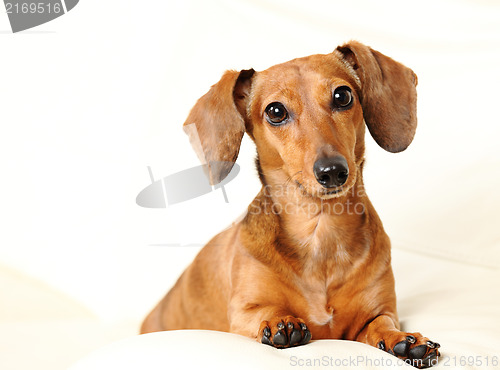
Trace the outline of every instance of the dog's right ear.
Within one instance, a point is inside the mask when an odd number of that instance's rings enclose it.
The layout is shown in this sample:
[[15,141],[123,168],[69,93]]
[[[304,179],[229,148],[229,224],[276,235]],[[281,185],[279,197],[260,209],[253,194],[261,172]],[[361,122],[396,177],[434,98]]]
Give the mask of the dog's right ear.
[[252,69],[239,71],[226,71],[219,82],[212,86],[210,90],[196,102],[184,124],[184,130],[188,135],[191,143],[201,162],[207,165],[209,180],[212,185],[220,183],[230,172],[237,158],[242,138],[245,131],[245,125],[247,102],[250,93],[252,77],[256,72]]

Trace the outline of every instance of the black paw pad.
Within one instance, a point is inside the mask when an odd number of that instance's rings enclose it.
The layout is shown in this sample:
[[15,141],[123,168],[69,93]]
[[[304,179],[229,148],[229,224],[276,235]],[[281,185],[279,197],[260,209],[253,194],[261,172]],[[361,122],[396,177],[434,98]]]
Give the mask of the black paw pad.
[[263,336],[261,340],[262,343],[265,344],[271,345],[270,339],[271,332],[269,327],[265,327],[263,331]]
[[394,353],[398,356],[406,356],[409,348],[410,344],[408,341],[404,340],[396,344],[393,348]]
[[[280,330],[274,335],[273,340],[273,341],[275,345],[284,346],[287,344],[287,338],[286,333],[282,330]],[[283,327],[285,326],[282,323]],[[279,328],[279,323],[278,326]]]
[[301,342],[301,344],[306,344],[310,341],[312,336],[310,332],[305,324],[301,324],[301,329],[303,330],[304,336]]
[[427,346],[425,345],[420,345],[416,347],[415,347],[409,351],[409,355],[414,359],[422,359],[425,354],[427,351]]
[[290,345],[294,345],[297,344],[302,340],[302,336],[300,331],[295,329],[294,328],[290,335]]

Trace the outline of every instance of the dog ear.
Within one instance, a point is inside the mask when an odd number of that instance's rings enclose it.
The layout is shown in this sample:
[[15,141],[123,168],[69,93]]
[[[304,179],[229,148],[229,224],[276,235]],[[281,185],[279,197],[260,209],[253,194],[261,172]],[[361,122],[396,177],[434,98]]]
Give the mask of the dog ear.
[[251,82],[254,69],[238,71],[226,71],[219,82],[212,86],[210,90],[200,98],[192,109],[184,125],[184,131],[188,134],[191,143],[201,162],[205,164],[211,185],[219,184],[230,172],[237,158],[242,138],[245,131],[245,125],[247,102],[251,87]]
[[417,124],[416,109],[416,94],[417,77],[412,70],[377,51],[370,48],[358,42],[353,41],[337,48],[341,58],[353,69],[360,82],[359,94],[366,124],[372,136],[379,145],[386,150],[395,153],[405,150],[413,140]]

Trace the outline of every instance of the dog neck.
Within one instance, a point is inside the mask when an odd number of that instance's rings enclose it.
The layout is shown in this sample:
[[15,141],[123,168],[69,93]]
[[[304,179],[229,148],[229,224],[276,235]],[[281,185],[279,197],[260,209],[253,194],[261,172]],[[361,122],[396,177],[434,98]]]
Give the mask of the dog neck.
[[290,264],[296,266],[296,270],[303,271],[309,267],[317,269],[318,273],[330,271],[334,264],[336,269],[346,270],[366,255],[371,243],[370,213],[373,209],[364,191],[361,170],[360,166],[356,183],[346,192],[341,196],[330,199],[323,199],[309,195],[301,188],[293,184],[285,185],[279,175],[275,173],[271,176],[263,175],[263,188],[249,208],[249,214],[247,218],[247,225],[252,227],[252,234],[256,233],[257,228],[264,227],[267,233],[271,227],[274,231],[274,237],[267,237],[269,243],[274,243],[274,249]]

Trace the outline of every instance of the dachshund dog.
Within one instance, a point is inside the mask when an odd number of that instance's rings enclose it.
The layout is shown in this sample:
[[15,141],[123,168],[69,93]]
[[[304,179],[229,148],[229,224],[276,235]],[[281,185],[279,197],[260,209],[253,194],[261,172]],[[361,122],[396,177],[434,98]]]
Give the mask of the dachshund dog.
[[217,184],[227,176],[236,160],[243,135],[247,133],[256,145],[258,173],[263,186],[242,220],[216,236],[204,247],[168,293],[143,322],[141,333],[178,329],[208,329],[240,334],[277,348],[286,348],[308,343],[312,339],[343,339],[359,341],[379,348],[419,367],[428,367],[437,362],[439,345],[418,333],[401,332],[398,319],[389,239],[376,212],[364,191],[363,178],[365,123],[374,140],[385,150],[396,153],[405,150],[412,141],[416,128],[416,76],[411,69],[358,42],[353,41],[328,54],[295,59],[260,72],[252,70],[228,71],[193,107],[185,124],[193,146],[207,162],[206,168],[212,184]]

